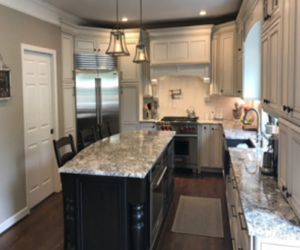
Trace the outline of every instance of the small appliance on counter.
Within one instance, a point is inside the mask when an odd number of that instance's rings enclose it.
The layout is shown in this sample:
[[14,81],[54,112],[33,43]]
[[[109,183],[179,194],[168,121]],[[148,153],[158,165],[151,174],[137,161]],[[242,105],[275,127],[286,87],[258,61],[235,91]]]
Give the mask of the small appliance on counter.
[[278,157],[278,136],[275,134],[273,134],[269,139],[268,150],[264,153],[263,160],[263,166],[260,167],[260,172],[263,174],[267,175],[271,175],[277,177]]
[[191,106],[190,107],[190,108],[186,110],[187,113],[189,118],[194,118],[195,116],[195,108]]

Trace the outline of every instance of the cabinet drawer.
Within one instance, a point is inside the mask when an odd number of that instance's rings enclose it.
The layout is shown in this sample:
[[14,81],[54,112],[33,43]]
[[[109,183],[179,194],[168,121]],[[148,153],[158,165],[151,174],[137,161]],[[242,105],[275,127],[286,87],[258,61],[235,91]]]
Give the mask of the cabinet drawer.
[[275,239],[269,239],[259,238],[255,240],[255,250],[300,250],[300,244],[299,242],[295,242],[283,241]]

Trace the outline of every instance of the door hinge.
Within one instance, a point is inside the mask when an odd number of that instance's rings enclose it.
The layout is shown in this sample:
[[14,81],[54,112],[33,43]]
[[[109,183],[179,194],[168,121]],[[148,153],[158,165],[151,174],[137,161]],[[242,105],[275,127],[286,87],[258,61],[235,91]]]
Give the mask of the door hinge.
[[51,129],[50,132],[52,135],[54,133],[54,129]]

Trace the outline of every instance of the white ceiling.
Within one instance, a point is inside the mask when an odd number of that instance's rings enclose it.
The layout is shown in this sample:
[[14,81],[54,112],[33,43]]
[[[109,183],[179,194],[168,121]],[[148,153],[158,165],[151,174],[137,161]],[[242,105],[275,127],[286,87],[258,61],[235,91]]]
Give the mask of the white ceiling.
[[[147,24],[188,21],[193,20],[200,21],[206,18],[214,18],[238,13],[242,0],[143,0],[143,22]],[[95,24],[105,24],[109,25],[114,23],[116,19],[116,0],[40,0],[56,7],[78,17],[85,19]],[[137,23],[139,19],[139,0],[119,0],[119,6],[120,18],[127,17],[132,25]],[[199,16],[200,10],[204,10],[208,13],[205,17]]]

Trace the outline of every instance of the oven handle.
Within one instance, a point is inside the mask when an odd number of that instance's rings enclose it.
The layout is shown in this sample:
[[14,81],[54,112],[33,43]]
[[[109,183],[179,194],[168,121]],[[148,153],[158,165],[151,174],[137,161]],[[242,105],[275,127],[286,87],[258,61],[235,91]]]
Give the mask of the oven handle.
[[[167,170],[167,167],[165,167],[162,172],[160,176],[157,178],[155,178],[155,179],[153,183],[151,183],[151,187],[154,188],[158,187],[160,184]],[[156,182],[155,181],[157,179],[158,179]]]
[[196,134],[176,134],[175,137],[182,137],[180,138],[185,137],[193,137],[197,138],[199,136]]

